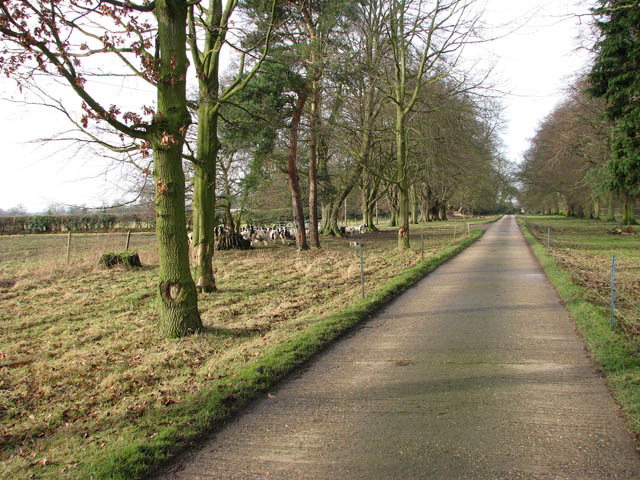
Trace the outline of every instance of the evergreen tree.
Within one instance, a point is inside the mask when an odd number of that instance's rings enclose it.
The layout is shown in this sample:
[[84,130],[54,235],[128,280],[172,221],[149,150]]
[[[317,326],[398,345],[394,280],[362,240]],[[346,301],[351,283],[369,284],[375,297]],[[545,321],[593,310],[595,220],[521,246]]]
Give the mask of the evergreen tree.
[[601,36],[595,47],[597,55],[590,74],[591,87],[589,91],[592,95],[605,98],[607,102],[606,114],[614,123],[611,147],[613,156],[610,166],[612,177],[612,186],[623,194],[625,200],[624,223],[636,223],[633,217],[633,210],[640,193],[640,104],[637,100],[640,96],[640,3],[621,0],[599,0],[599,6],[593,10]]

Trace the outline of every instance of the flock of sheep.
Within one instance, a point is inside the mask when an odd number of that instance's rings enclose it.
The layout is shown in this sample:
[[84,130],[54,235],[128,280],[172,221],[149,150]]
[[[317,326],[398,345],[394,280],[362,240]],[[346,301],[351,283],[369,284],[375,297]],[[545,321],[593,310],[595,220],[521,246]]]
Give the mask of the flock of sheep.
[[[271,241],[274,243],[278,241],[287,246],[296,240],[296,229],[284,226],[258,227],[254,225],[249,225],[241,227],[239,233],[245,241],[250,242],[251,247],[254,247],[261,244],[268,247]],[[349,237],[367,232],[368,225],[366,223],[356,226],[343,226],[339,227],[342,235]],[[219,225],[215,230],[216,237],[230,233],[229,230]],[[193,233],[188,233],[189,244],[192,245]],[[307,229],[307,236],[309,232]]]
[[[250,241],[253,247],[262,243],[263,245],[268,247],[271,242],[280,242],[284,245],[289,245],[296,240],[296,229],[282,226],[264,227],[258,227],[251,225],[240,228],[240,234],[245,240]],[[362,224],[357,226],[345,226],[339,227],[343,236],[351,236],[367,232],[368,224]],[[309,229],[305,232],[309,235]]]

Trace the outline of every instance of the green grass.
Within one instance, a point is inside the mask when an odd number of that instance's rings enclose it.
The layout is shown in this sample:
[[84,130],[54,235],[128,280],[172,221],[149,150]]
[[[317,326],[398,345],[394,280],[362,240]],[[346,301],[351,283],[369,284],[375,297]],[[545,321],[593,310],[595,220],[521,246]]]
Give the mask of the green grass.
[[555,216],[532,216],[523,218],[530,232],[538,241],[546,246],[548,232],[550,228],[551,252],[556,262],[571,272],[573,282],[584,287],[589,301],[597,306],[608,307],[610,300],[610,286],[612,255],[616,254],[616,309],[619,326],[631,337],[638,337],[638,344],[640,348],[640,235],[617,235],[606,233],[617,226],[615,223],[581,219],[573,219]]
[[98,268],[99,254],[122,247],[124,235],[75,236],[73,240],[72,262],[65,264],[66,239],[56,235],[0,237],[0,461],[0,478],[135,478],[145,475],[250,401],[258,392],[263,392],[385,302],[478,237],[481,232],[472,232],[471,239],[459,234],[453,242],[453,221],[425,225],[425,261],[421,263],[420,230],[412,227],[412,250],[397,250],[395,232],[390,230],[363,236],[367,297],[361,300],[358,250],[348,246],[351,239],[322,238],[323,249],[303,252],[281,246],[244,251],[217,252],[215,260],[219,292],[199,297],[199,306],[205,329],[201,334],[177,340],[164,339],[157,334],[155,288],[157,261],[153,236],[133,235],[131,249],[139,252],[144,268],[135,270]]
[[[640,267],[640,255],[638,251],[638,237],[630,236],[622,237],[605,233],[611,226],[603,222],[569,219],[558,217],[519,217],[524,234],[548,276],[563,300],[580,331],[594,360],[601,368],[616,398],[622,407],[632,431],[640,437],[640,344],[637,332],[637,310],[640,297],[635,294],[635,302],[621,307],[627,317],[622,319],[617,311],[617,327],[610,328],[610,311],[601,291],[610,287],[610,255],[614,252],[620,256],[623,275],[617,288],[626,289],[627,298],[633,295],[633,286],[628,285],[628,280]],[[547,227],[552,229],[551,252],[546,249]]]

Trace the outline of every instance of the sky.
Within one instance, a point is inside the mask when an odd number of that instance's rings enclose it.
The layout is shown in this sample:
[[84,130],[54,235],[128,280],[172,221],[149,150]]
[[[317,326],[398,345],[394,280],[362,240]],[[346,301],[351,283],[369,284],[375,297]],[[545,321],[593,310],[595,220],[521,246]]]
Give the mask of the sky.
[[[586,14],[591,2],[575,0],[483,0],[486,7],[483,22],[487,28],[484,36],[493,40],[465,49],[467,63],[479,61],[481,65],[493,64],[491,95],[500,94],[503,107],[501,138],[506,159],[519,162],[539,124],[563,98],[563,92],[578,72],[586,69],[590,56],[578,40],[587,20],[577,14]],[[43,144],[34,140],[50,137],[68,128],[65,118],[45,108],[0,100],[0,143],[3,153],[0,157],[0,209],[7,210],[20,204],[30,212],[45,211],[52,205],[99,207],[125,198],[120,169],[101,157],[84,149],[66,148],[60,142]],[[113,98],[127,98],[140,103],[151,104],[153,96],[137,86],[106,78],[99,86]],[[0,99],[22,98],[13,81],[3,78],[0,82]],[[66,98],[61,90],[54,89],[55,98]],[[81,103],[71,95],[72,102]]]

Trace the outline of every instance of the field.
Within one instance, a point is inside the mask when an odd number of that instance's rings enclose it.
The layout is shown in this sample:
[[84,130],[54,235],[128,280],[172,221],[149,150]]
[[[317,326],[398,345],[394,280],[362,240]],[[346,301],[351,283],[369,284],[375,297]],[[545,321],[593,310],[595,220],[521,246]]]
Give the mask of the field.
[[640,234],[610,234],[606,232],[617,227],[616,223],[548,216],[524,217],[528,229],[537,240],[546,246],[548,232],[550,228],[551,253],[557,262],[571,273],[573,282],[584,287],[588,295],[588,300],[601,307],[609,308],[610,300],[612,256],[616,255],[615,301],[616,311],[616,320],[622,330],[640,346]]
[[[147,472],[150,454],[156,464],[181,441],[192,439],[240,404],[248,376],[255,384],[256,364],[271,365],[274,370],[295,354],[287,349],[306,332],[313,332],[326,318],[344,311],[361,297],[358,249],[349,247],[349,239],[322,238],[322,249],[296,253],[294,247],[275,246],[247,251],[216,252],[215,261],[218,292],[198,298],[205,330],[200,334],[172,341],[157,335],[155,299],[157,259],[154,234],[133,234],[130,249],[139,252],[144,268],[133,270],[118,268],[109,270],[96,266],[101,253],[123,250],[126,234],[90,234],[73,236],[70,263],[66,264],[66,235],[0,236],[0,478],[84,478],[91,475],[130,478],[132,474],[114,475],[118,462],[133,464],[141,473]],[[363,235],[366,288],[369,294],[422,260],[420,234],[416,227],[412,230],[412,250],[397,250],[395,230]],[[456,243],[463,240],[461,220],[425,225],[425,259],[441,253],[454,242],[454,224],[457,229]],[[135,457],[146,451],[153,451],[141,460]],[[219,402],[212,392],[225,394]]]

